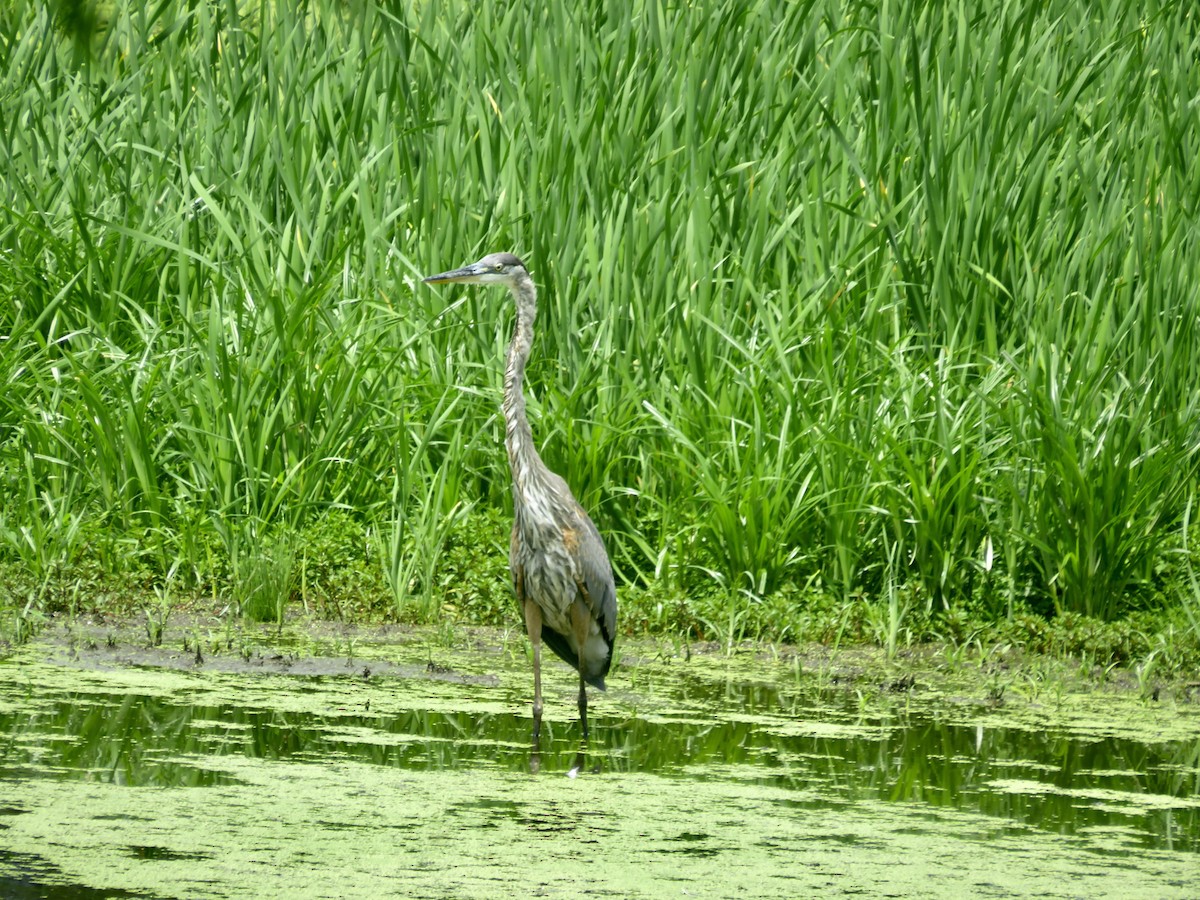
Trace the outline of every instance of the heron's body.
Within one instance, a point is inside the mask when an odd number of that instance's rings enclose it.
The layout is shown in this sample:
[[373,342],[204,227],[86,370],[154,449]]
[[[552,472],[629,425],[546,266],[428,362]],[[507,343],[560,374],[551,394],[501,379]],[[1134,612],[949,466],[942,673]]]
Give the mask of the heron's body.
[[[515,585],[541,611],[543,639],[553,652],[579,671],[584,681],[600,689],[605,689],[605,678],[611,663],[615,622],[615,597],[610,584],[605,584],[599,566],[609,564],[606,556],[599,562],[583,558],[585,553],[594,556],[596,547],[603,553],[603,546],[597,530],[582,508],[572,500],[573,509],[561,508],[554,513],[556,524],[554,528],[544,528],[530,522],[528,516],[518,517],[514,525],[510,553],[510,565]],[[577,635],[573,621],[576,608],[587,618],[585,631]],[[589,582],[595,583],[594,589],[585,589]],[[610,611],[606,618],[604,611],[606,604]]]
[[579,708],[583,735],[587,735],[585,683],[602,689],[611,664],[616,622],[616,596],[610,563],[598,531],[562,478],[548,469],[538,455],[527,418],[523,390],[524,369],[531,349],[536,308],[536,290],[522,262],[510,253],[490,255],[471,265],[424,279],[431,283],[463,282],[500,284],[508,287],[516,302],[517,318],[506,366],[503,407],[506,425],[506,446],[513,483],[515,517],[511,540],[510,563],[514,587],[534,650],[534,737],[539,737],[541,716],[540,641],[580,672]]

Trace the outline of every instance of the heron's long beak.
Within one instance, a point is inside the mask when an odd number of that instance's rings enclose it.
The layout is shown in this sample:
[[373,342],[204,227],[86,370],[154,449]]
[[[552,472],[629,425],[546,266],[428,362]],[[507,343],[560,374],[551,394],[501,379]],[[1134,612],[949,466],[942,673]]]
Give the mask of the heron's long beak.
[[453,270],[425,277],[423,281],[430,284],[453,283],[470,283],[477,282],[482,274],[476,263]]

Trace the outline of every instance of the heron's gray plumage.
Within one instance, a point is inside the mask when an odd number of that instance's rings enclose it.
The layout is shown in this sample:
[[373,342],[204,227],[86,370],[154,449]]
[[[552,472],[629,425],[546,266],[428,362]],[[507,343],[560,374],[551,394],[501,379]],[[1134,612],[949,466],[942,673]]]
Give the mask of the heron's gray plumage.
[[543,638],[551,650],[579,671],[581,678],[579,701],[582,730],[587,735],[585,682],[603,690],[612,659],[617,607],[611,566],[597,528],[574,497],[564,480],[547,468],[537,452],[527,418],[523,387],[525,367],[531,350],[536,309],[536,289],[522,261],[511,253],[496,253],[470,265],[426,278],[429,283],[490,283],[508,286],[517,307],[516,323],[505,370],[503,411],[506,425],[506,446],[512,477],[515,515],[510,552],[510,566],[518,602],[522,605],[534,647],[535,693],[535,738],[539,731],[541,714],[539,644]]

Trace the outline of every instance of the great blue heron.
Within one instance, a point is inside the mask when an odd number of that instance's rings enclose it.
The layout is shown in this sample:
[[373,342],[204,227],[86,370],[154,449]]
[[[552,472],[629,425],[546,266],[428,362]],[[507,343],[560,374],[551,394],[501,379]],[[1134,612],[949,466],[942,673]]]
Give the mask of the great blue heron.
[[580,673],[578,704],[582,735],[588,737],[586,684],[603,690],[612,659],[616,624],[617,606],[611,566],[599,532],[561,477],[550,471],[539,456],[526,415],[522,381],[532,342],[537,290],[522,261],[511,253],[495,253],[467,266],[424,278],[430,284],[453,283],[492,284],[508,287],[516,303],[516,323],[505,370],[503,410],[506,423],[506,447],[512,476],[515,518],[510,545],[510,566],[516,595],[532,645],[534,677],[534,742],[540,738],[542,707],[540,667],[542,642]]

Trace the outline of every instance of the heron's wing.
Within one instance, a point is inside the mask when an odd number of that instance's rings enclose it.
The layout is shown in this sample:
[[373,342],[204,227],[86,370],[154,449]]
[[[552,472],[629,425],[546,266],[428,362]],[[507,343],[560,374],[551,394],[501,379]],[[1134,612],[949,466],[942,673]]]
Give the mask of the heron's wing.
[[591,614],[600,627],[606,642],[611,646],[615,637],[617,607],[614,581],[610,562],[597,528],[581,507],[577,507],[579,518],[578,541],[573,553],[576,565],[587,591],[586,601],[589,605]]
[[511,533],[510,544],[510,570],[517,602],[523,613],[524,600],[523,581],[523,573],[520,561],[519,546],[519,533],[516,521],[514,521]]

